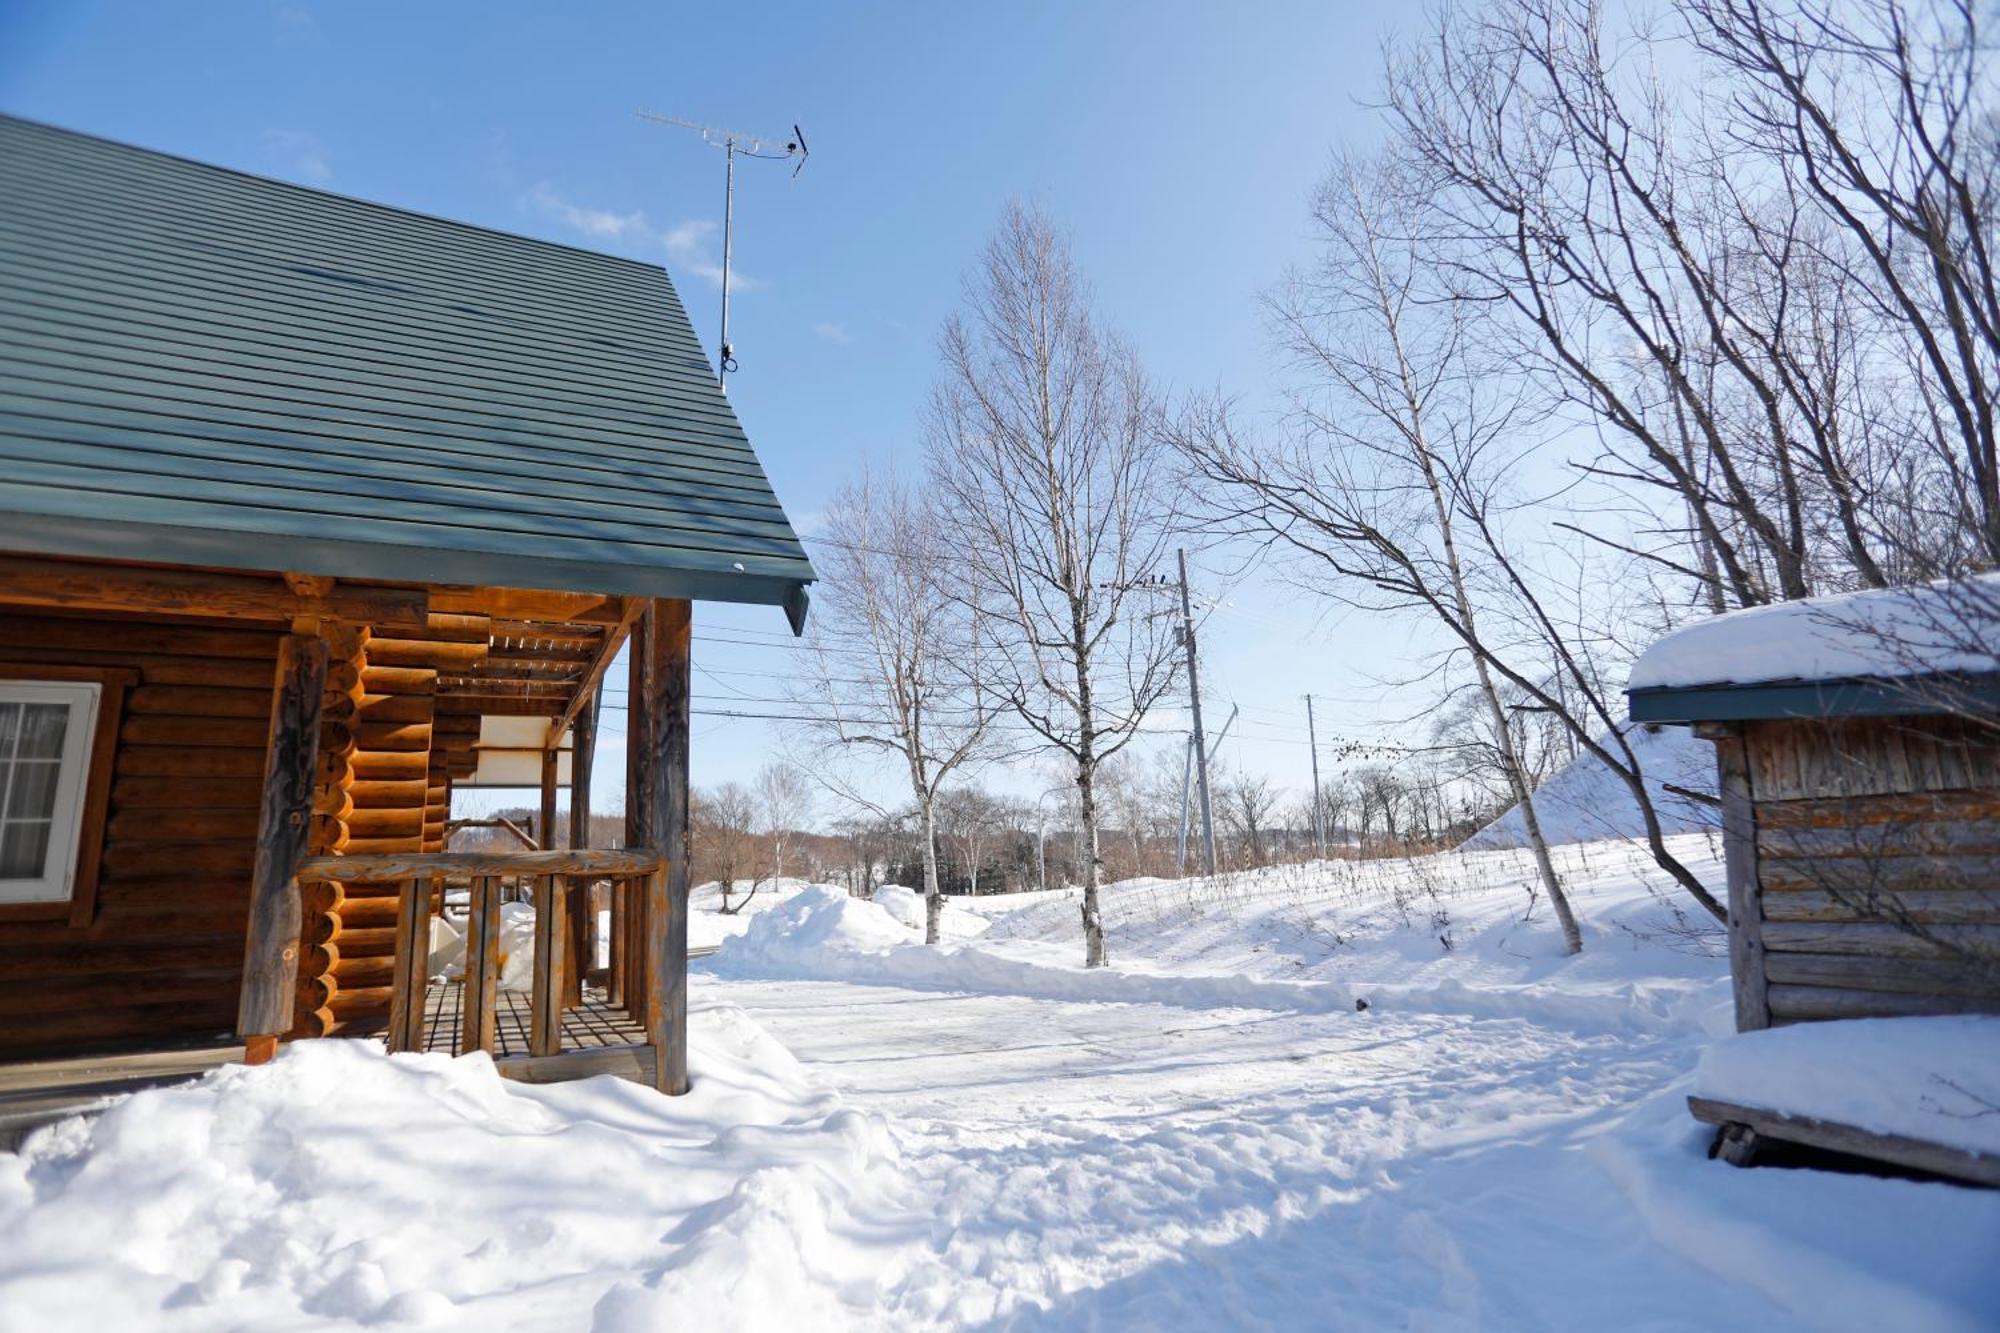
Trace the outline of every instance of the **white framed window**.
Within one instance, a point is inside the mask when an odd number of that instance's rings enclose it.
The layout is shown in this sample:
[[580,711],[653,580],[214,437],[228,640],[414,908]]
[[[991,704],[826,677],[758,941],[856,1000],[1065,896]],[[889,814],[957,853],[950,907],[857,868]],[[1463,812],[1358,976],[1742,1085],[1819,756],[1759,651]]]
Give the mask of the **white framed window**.
[[73,895],[93,738],[102,687],[96,683],[0,679],[0,904],[55,903],[68,901]]

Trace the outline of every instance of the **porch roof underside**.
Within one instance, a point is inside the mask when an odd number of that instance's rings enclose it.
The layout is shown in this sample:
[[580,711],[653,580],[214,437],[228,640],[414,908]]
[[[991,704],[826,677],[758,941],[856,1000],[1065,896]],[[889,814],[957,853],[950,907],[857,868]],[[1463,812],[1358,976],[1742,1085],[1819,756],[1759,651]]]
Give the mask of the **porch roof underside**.
[[400,580],[776,604],[799,618],[813,571],[694,335],[665,271],[655,266],[436,219],[0,117],[0,427],[0,528],[7,548],[44,554]]

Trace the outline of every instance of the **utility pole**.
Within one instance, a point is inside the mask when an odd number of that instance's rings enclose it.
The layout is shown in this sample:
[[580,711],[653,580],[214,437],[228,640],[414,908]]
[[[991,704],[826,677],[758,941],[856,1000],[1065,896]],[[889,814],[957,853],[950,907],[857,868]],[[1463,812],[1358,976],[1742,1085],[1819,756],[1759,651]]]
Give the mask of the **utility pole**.
[[1193,738],[1191,732],[1184,750],[1183,776],[1180,799],[1180,813],[1177,829],[1176,875],[1185,874],[1190,794],[1192,778],[1193,750]]
[[767,160],[798,159],[792,176],[801,171],[810,152],[802,132],[795,123],[791,140],[755,136],[708,126],[685,119],[640,110],[639,117],[646,120],[698,131],[706,143],[724,148],[726,159],[725,188],[725,210],[721,280],[721,315],[717,365],[718,385],[726,392],[726,375],[737,369],[730,337],[730,290],[732,275],[734,164],[738,155]]
[[1191,707],[1191,735],[1197,774],[1198,796],[1202,830],[1204,870],[1211,877],[1217,871],[1212,821],[1211,793],[1205,740],[1203,732],[1197,665],[1196,639],[1191,612],[1191,602],[1185,548],[1178,550],[1180,598],[1183,619],[1182,632]]
[[1317,858],[1324,861],[1326,854],[1324,823],[1312,696],[1308,693],[1305,698],[1307,712],[1313,788],[1313,801],[1312,812]]
[[[1177,875],[1184,875],[1186,868],[1186,846],[1188,833],[1187,788],[1184,771],[1182,814],[1177,862]],[[1240,706],[1232,704],[1232,710],[1216,737],[1212,748],[1219,751],[1240,711]],[[1193,751],[1193,736],[1190,732],[1188,753],[1191,759]]]

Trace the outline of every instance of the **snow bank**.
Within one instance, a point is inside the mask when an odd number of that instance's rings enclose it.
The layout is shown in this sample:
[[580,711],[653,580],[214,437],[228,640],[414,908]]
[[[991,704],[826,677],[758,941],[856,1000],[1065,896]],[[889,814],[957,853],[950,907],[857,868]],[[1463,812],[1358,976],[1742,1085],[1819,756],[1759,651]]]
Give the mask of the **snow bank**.
[[1728,683],[1751,684],[1790,680],[1817,681],[1870,676],[1900,676],[1931,672],[1990,672],[2000,668],[2000,645],[1992,642],[2000,612],[2000,574],[1984,574],[1958,584],[1933,584],[1911,589],[1876,590],[1750,608],[1707,619],[1674,632],[1654,643],[1633,666],[1628,685],[1630,691]]
[[1949,1016],[1863,1019],[1804,1024],[1734,1035],[1705,1050],[1695,1078],[1695,1095],[1941,1144],[1979,1154],[2000,1154],[2000,1066],[2000,1016]]
[[1572,975],[1552,983],[1497,984],[1479,979],[1472,960],[1455,975],[1427,975],[1413,982],[1406,967],[1373,979],[1300,980],[1256,977],[1240,971],[1206,973],[1143,962],[1085,969],[1076,944],[1036,940],[984,941],[926,946],[886,909],[830,888],[801,892],[781,908],[760,916],[746,933],[725,943],[707,966],[727,977],[847,980],[962,992],[997,992],[1061,1000],[1164,1004],[1192,1008],[1228,1007],[1323,1013],[1371,1008],[1495,1017],[1527,1017],[1596,1029],[1714,1031],[1723,1020],[1727,1002],[1726,978],[1710,967],[1694,978],[1617,974],[1592,981]]
[[[1644,826],[1639,808],[1624,781],[1591,754],[1586,751],[1547,780],[1533,795],[1534,807],[1547,842],[1560,844],[1644,836]],[[1703,831],[1720,826],[1716,808],[1669,790],[1669,786],[1710,796],[1716,794],[1717,782],[1713,745],[1694,738],[1689,728],[1677,726],[1650,727],[1637,724],[1624,729],[1664,832],[1670,835]],[[1527,847],[1526,827],[1517,805],[1462,843],[1466,851]]]
[[385,1055],[377,1043],[340,1040],[295,1043],[266,1067],[227,1066],[194,1085],[134,1094],[92,1121],[70,1121],[41,1132],[0,1164],[0,1330],[109,1328],[192,1329],[425,1324],[488,1329],[820,1328],[854,1323],[855,1265],[829,1221],[867,1206],[887,1141],[881,1126],[815,1087],[794,1059],[735,1008],[710,1006],[691,1015],[692,1093],[676,1100],[610,1077],[542,1088],[501,1081],[486,1056]]

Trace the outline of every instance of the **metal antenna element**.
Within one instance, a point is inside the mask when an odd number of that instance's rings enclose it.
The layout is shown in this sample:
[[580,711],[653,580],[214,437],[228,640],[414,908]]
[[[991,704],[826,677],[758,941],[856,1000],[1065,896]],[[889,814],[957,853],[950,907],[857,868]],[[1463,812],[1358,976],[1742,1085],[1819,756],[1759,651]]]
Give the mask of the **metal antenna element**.
[[721,324],[718,363],[718,385],[726,391],[726,375],[737,369],[729,334],[730,293],[733,222],[734,164],[738,155],[763,160],[796,160],[793,177],[798,176],[810,154],[803,132],[795,123],[790,139],[745,134],[681,118],[641,110],[636,113],[642,119],[698,132],[705,143],[724,149],[726,156],[724,238],[721,278]]

